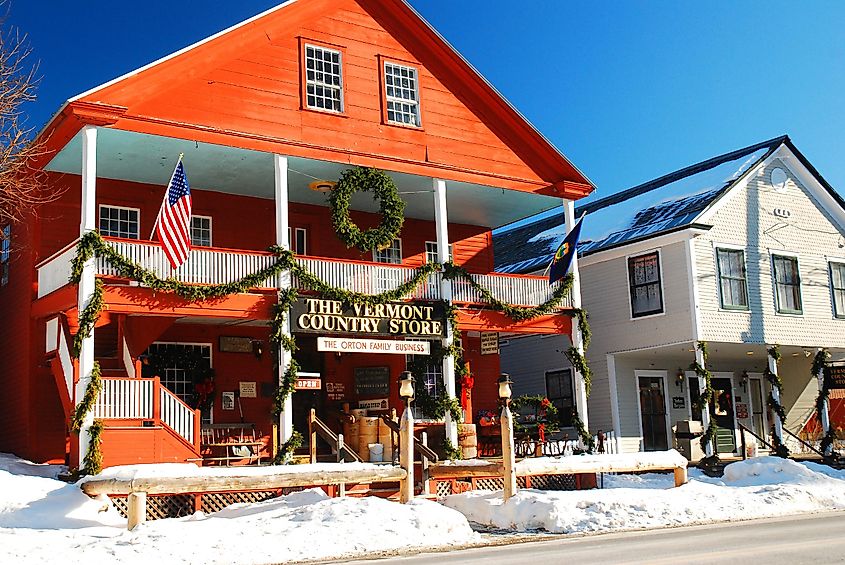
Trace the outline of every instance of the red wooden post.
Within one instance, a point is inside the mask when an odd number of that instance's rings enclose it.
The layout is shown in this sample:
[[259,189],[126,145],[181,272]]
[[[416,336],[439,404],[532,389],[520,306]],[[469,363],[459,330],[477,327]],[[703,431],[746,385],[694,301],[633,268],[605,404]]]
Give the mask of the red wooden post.
[[201,411],[198,409],[194,409],[194,446],[198,452],[200,451],[201,433]]

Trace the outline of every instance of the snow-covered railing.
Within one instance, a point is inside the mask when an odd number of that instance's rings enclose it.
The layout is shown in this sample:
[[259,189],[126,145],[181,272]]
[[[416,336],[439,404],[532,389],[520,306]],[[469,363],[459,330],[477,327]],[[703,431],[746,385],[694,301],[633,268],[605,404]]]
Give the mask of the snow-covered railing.
[[165,424],[189,443],[194,445],[197,438],[197,412],[191,408],[178,397],[164,386],[159,386],[160,411],[161,422]]
[[[272,253],[255,251],[194,247],[185,263],[173,271],[160,245],[154,242],[108,238],[103,239],[121,255],[163,278],[173,278],[182,282],[197,284],[219,284],[232,282],[272,265],[278,258]],[[327,258],[297,257],[298,264],[329,285],[346,290],[367,294],[377,294],[394,289],[414,278],[416,271],[414,267]],[[548,300],[553,294],[556,286],[550,286],[544,277],[494,273],[482,275],[476,274],[471,275],[478,284],[490,291],[495,298],[510,304],[525,306],[536,306]],[[72,260],[76,252],[75,242],[38,265],[38,298],[42,297],[68,284]],[[442,275],[438,273],[430,276],[408,297],[423,300],[437,300],[441,298],[440,284]],[[453,281],[453,300],[460,303],[483,304],[484,300],[468,281],[458,279]],[[97,274],[107,276],[119,276],[118,271],[103,258],[97,258]],[[277,277],[271,277],[260,284],[260,288],[277,288],[286,272]],[[292,283],[295,288],[306,289],[303,282],[294,277]],[[571,300],[566,298],[560,308],[571,307]]]
[[153,418],[154,379],[109,378],[105,377],[101,379],[102,385],[101,392],[94,406],[94,417],[100,419],[149,420]]

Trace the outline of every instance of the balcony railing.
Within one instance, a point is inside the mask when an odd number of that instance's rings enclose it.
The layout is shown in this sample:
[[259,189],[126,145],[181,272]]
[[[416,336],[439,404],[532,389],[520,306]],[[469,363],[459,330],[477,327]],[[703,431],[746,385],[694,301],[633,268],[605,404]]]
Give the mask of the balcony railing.
[[[176,270],[172,270],[160,246],[150,242],[107,239],[118,253],[163,278],[171,277],[183,282],[198,284],[218,284],[232,282],[273,264],[277,257],[271,253],[213,248],[193,248],[187,261]],[[298,264],[331,286],[366,294],[376,294],[394,289],[413,278],[416,270],[412,267],[325,258],[297,257]],[[495,298],[514,305],[535,306],[543,303],[551,297],[555,289],[541,276],[493,274],[471,276],[477,283],[490,291]],[[66,247],[38,265],[38,297],[42,297],[66,285],[70,276],[71,262],[76,252],[75,243]],[[428,277],[409,298],[426,300],[441,299],[441,274],[435,274]],[[484,302],[477,291],[466,280],[455,280],[453,284],[453,301],[478,304]],[[97,258],[97,273],[106,276],[118,276],[117,272],[105,259]],[[276,289],[287,274],[283,273],[262,283],[261,288]],[[302,282],[293,277],[292,284],[296,289],[307,289]],[[561,305],[562,309],[570,307],[572,302],[567,298]]]

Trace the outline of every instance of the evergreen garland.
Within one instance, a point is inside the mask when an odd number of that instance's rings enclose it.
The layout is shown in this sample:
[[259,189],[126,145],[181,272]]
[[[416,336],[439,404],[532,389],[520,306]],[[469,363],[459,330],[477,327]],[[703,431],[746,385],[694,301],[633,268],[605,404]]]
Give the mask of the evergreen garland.
[[[774,391],[776,388],[781,396],[783,393],[783,381],[779,374],[773,373],[767,365],[762,373]],[[768,397],[768,405],[780,420],[782,427],[786,419],[785,407],[776,399],[771,391]],[[775,454],[780,457],[785,458],[789,457],[789,450],[777,435],[772,433],[772,442],[775,449]],[[775,361],[776,365],[779,363],[781,356],[778,345],[774,345],[766,350],[768,354]]]
[[100,364],[95,361],[92,368],[90,380],[85,389],[82,400],[78,403],[71,419],[71,431],[78,435],[89,412],[92,410],[101,390],[102,386]]
[[565,354],[576,371],[581,375],[584,382],[586,397],[589,397],[591,392],[592,375],[592,371],[589,366],[585,357],[577,348],[570,346],[565,353]]
[[[712,386],[712,376],[710,372],[706,367],[708,356],[707,343],[703,341],[699,341],[696,346],[702,353],[704,363],[704,367],[695,361],[689,366],[690,370],[694,371],[698,377],[705,383],[705,388],[704,392],[700,394],[696,402],[697,407],[702,411],[708,410],[714,395],[714,390]],[[713,441],[714,453],[716,445],[715,440],[717,427],[713,418],[710,418],[708,427],[705,431],[700,440],[701,449],[706,451],[707,445]]]
[[587,430],[578,413],[577,409],[573,408],[572,413],[572,425],[578,434],[588,453],[592,453],[595,448],[594,438],[592,436]]
[[577,320],[578,326],[582,337],[583,349],[585,350],[589,348],[591,342],[592,334],[588,321],[588,313],[582,308],[573,308],[570,312]]
[[450,460],[455,461],[463,459],[463,455],[462,451],[459,447],[455,447],[451,442],[450,438],[446,436],[443,443],[443,448],[446,460]]
[[[387,173],[377,169],[362,167],[356,167],[345,171],[329,195],[332,222],[336,235],[349,247],[355,247],[364,252],[374,249],[388,247],[399,234],[403,225],[405,204],[399,196],[396,185]],[[349,212],[350,199],[356,191],[372,192],[374,199],[378,199],[382,218],[378,227],[363,231],[351,220]]]
[[78,321],[78,330],[73,339],[72,350],[71,354],[74,359],[78,359],[81,351],[83,340],[88,337],[96,324],[104,305],[104,286],[101,280],[97,279],[95,282],[95,288],[91,299],[79,316]]
[[[818,351],[813,360],[811,368],[811,373],[813,377],[818,378],[821,374],[822,383],[822,387],[816,399],[815,406],[820,424],[822,421],[822,414],[825,410],[826,406],[829,401],[830,389],[830,380],[825,371],[825,367],[830,356],[829,352],[825,348]],[[826,457],[828,452],[831,449],[836,438],[835,428],[829,421],[829,414],[828,416],[828,427],[821,441],[820,450]]]
[[82,473],[85,475],[98,475],[102,470],[102,465],[103,459],[101,447],[102,445],[102,435],[104,428],[104,424],[100,419],[94,421],[89,430],[89,446],[83,461]]
[[281,446],[272,462],[273,465],[286,465],[290,463],[295,452],[298,449],[303,445],[304,439],[301,433],[297,431],[293,431],[290,438]]

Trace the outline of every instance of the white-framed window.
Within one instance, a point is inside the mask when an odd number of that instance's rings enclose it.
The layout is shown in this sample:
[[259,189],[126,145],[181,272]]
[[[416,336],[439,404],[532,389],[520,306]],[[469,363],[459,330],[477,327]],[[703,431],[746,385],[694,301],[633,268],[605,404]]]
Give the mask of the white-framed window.
[[[435,263],[439,262],[438,255],[438,246],[437,242],[431,241],[425,241],[425,255],[426,263]],[[449,246],[449,261],[453,260],[453,246],[451,243]]]
[[297,228],[289,227],[289,242],[291,250],[298,255],[307,255],[307,230],[304,228]]
[[800,276],[798,260],[796,256],[773,254],[771,256],[773,270],[777,312],[789,314],[801,314],[803,311],[800,284]]
[[418,76],[415,68],[388,62],[384,62],[384,70],[387,122],[396,124],[420,127],[421,123],[419,101]]
[[574,386],[571,369],[560,369],[560,370],[545,371],[546,396],[558,411],[558,416],[561,426],[567,427],[572,425],[572,416],[574,405]]
[[10,268],[10,255],[11,233],[11,224],[8,224],[2,228],[2,238],[0,238],[0,286],[4,286],[8,285]]
[[645,254],[628,258],[628,269],[630,292],[631,310],[633,318],[662,313],[663,311],[661,273],[659,252],[655,251]]
[[340,51],[309,44],[305,44],[304,50],[306,90],[305,95],[307,108],[341,113],[344,111],[343,94],[342,56]]
[[139,239],[139,229],[140,209],[107,205],[99,205],[99,230],[101,235],[105,236],[129,239]]
[[395,264],[402,264],[402,248],[401,239],[395,238],[391,244],[391,245],[383,249],[373,249],[373,260],[378,263]]
[[199,216],[193,215],[191,218],[191,245],[201,247],[212,247],[212,218],[207,216]]
[[845,263],[841,262],[830,262],[829,265],[833,306],[835,318],[845,318]]
[[721,306],[725,309],[747,310],[749,306],[747,286],[747,276],[744,251],[740,249],[726,248],[716,248],[716,254]]
[[[207,378],[213,378],[212,369],[212,344],[199,343],[155,342],[149,346],[145,354],[149,357],[149,365],[144,367],[144,377],[158,376],[162,385],[190,406],[196,406],[200,400],[195,386]],[[202,423],[212,423],[212,407],[203,405],[202,418]],[[156,374],[147,374],[151,372]]]

